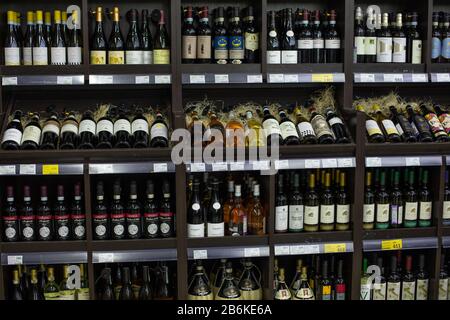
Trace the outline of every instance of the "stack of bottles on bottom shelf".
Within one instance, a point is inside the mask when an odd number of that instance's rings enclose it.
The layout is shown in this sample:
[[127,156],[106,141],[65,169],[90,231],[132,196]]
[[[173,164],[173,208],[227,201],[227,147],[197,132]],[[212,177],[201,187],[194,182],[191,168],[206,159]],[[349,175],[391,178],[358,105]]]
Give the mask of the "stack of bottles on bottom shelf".
[[[11,270],[12,282],[9,288],[9,300],[89,300],[90,296],[88,282],[84,264],[79,265],[47,266],[42,265],[38,266],[33,266],[19,265],[15,268]],[[76,284],[79,278],[80,286],[77,288]]]
[[261,272],[257,265],[248,259],[243,260],[238,267],[233,268],[233,262],[226,259],[222,259],[212,267],[210,277],[207,276],[205,269],[201,260],[196,261],[192,265],[191,271],[189,276],[188,293],[188,300],[263,300],[263,293],[261,281]]
[[274,272],[274,300],[346,300],[346,282],[344,278],[344,259],[342,255],[333,255],[324,257],[319,255],[311,255],[306,259],[298,258],[295,273],[291,279],[290,286],[287,285],[288,279],[284,268],[279,266],[278,259],[275,259]]
[[118,264],[114,266],[105,265],[100,271],[95,285],[97,300],[173,300],[176,296],[176,290],[174,286],[176,283],[176,267],[169,266],[166,262],[159,262],[151,266],[147,264],[142,265],[137,263],[127,264]]

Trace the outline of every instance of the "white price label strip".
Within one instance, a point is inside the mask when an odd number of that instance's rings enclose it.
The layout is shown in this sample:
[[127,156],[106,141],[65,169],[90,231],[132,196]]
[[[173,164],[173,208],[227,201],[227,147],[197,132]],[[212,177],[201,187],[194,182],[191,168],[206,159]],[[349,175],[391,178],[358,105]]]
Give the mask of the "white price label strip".
[[269,82],[272,83],[283,83],[284,81],[284,74],[269,74]]
[[403,74],[383,74],[384,82],[402,82],[404,81]]
[[15,175],[16,171],[16,169],[15,165],[6,165],[4,166],[0,166],[0,175]]
[[205,163],[191,163],[190,168],[192,173],[193,172],[205,172],[206,170],[206,168]]
[[227,74],[215,74],[214,76],[216,85],[217,84],[228,84],[229,82],[229,75]]
[[360,82],[365,83],[375,82],[375,74],[363,73],[361,73],[360,76]]
[[260,248],[244,248],[244,257],[248,258],[251,257],[260,257]]
[[289,169],[289,160],[275,160],[275,169],[278,170],[285,169]]
[[155,163],[153,167],[153,171],[156,172],[166,172],[168,171],[168,167],[167,163]]
[[436,76],[436,82],[450,82],[450,74],[446,73],[437,73]]
[[90,85],[91,84],[113,84],[113,76],[111,75],[91,75],[89,78]]
[[299,82],[299,78],[298,74],[285,74],[284,77],[284,83],[297,83]]
[[290,253],[290,247],[288,246],[275,246],[275,255],[278,256],[285,255],[289,255]]
[[135,79],[135,84],[149,84],[150,82],[150,77],[147,75],[143,76],[136,76]]
[[338,162],[338,167],[341,168],[353,167],[353,159],[351,158],[342,158],[337,160]]
[[245,163],[243,162],[231,162],[230,165],[230,171],[244,171],[245,167]]
[[90,173],[95,174],[111,174],[114,172],[113,168],[113,164],[94,164],[90,165]]
[[113,263],[114,261],[114,253],[101,253],[97,255],[99,256],[98,257],[99,263]]
[[212,171],[228,171],[228,166],[226,162],[219,162],[217,163],[213,163],[212,166]]
[[337,159],[322,159],[322,167],[325,168],[337,168],[338,166]]
[[406,156],[405,161],[406,166],[420,166],[420,158],[418,157],[407,157]]
[[412,82],[428,82],[428,75],[426,74],[412,74]]
[[377,157],[370,157],[366,158],[366,166],[369,167],[381,167],[382,165],[382,159]]
[[305,160],[305,169],[315,169],[320,168],[320,163],[321,163],[320,159],[309,159]]
[[73,77],[69,76],[57,76],[57,84],[60,85],[72,85],[73,83]]
[[18,84],[18,80],[17,77],[3,77],[2,80],[2,85],[5,86],[16,86]]
[[19,168],[19,173],[22,175],[35,175],[36,173],[36,165],[34,164],[21,164]]
[[190,75],[190,83],[193,84],[204,84],[205,82],[205,75]]
[[19,255],[16,255],[12,256],[7,256],[7,264],[10,265],[22,265],[23,263],[23,256]]
[[253,170],[269,170],[270,168],[270,162],[268,161],[254,161],[253,163],[252,161],[252,166]]
[[155,84],[170,84],[171,82],[171,75],[155,75]]
[[261,74],[259,75],[247,75],[247,83],[262,83],[262,76]]
[[320,246],[318,245],[292,245],[294,246],[290,246],[290,254],[293,255],[312,254],[316,254],[320,253]]
[[196,260],[208,259],[208,254],[207,250],[193,250],[193,259]]

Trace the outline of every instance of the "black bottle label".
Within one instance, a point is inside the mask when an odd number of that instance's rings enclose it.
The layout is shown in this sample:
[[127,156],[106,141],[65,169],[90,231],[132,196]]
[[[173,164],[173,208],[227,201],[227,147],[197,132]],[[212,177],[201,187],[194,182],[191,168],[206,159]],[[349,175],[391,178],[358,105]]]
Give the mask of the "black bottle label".
[[70,231],[69,227],[70,219],[69,221],[70,216],[67,214],[65,215],[61,215],[55,216],[55,224],[56,238],[59,240],[68,240],[70,236]]
[[139,239],[141,235],[141,217],[139,213],[127,213],[126,216],[127,231],[127,235],[129,239]]
[[174,217],[173,213],[171,212],[164,212],[159,214],[160,220],[160,226],[159,230],[162,237],[171,237],[173,233]]
[[145,237],[148,238],[154,238],[158,236],[159,226],[159,214],[157,213],[144,213],[144,229]]
[[35,233],[35,217],[34,215],[30,216],[26,216],[22,216],[20,217],[20,221],[21,239],[25,241],[34,241],[36,236]]
[[125,215],[124,213],[120,213],[118,214],[112,214],[111,217],[112,237],[114,239],[123,239],[125,236],[125,226],[126,222]]
[[13,242],[18,240],[18,232],[19,228],[18,217],[16,216],[4,216],[3,219],[4,237],[5,241],[8,241]]
[[72,233],[75,240],[84,240],[86,237],[86,231],[85,227],[86,223],[86,216],[83,214],[73,214],[71,215],[72,225]]
[[109,230],[108,229],[108,215],[106,214],[93,214],[93,218],[94,238],[96,240],[103,240],[108,239]]
[[37,221],[37,234],[38,240],[43,241],[47,241],[52,240],[53,236],[53,220],[51,215],[37,215],[36,219]]

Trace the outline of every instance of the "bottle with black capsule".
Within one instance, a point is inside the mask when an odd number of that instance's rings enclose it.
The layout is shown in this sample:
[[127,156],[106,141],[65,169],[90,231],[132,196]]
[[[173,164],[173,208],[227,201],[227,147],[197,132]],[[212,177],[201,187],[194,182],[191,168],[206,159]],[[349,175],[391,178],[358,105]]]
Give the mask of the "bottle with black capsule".
[[227,30],[224,23],[225,20],[224,15],[225,10],[222,6],[215,9],[215,19],[212,33],[213,59],[214,63],[221,64],[227,64],[228,56],[228,51],[229,39],[227,34]]
[[93,236],[94,240],[106,240],[110,238],[110,234],[111,224],[108,208],[106,205],[104,197],[104,185],[101,181],[97,183],[96,190],[96,197],[94,210],[92,215],[93,231]]
[[86,217],[85,213],[83,209],[81,190],[80,183],[76,183],[74,187],[73,198],[72,203],[70,207],[71,229],[71,233],[74,240],[86,240]]
[[136,181],[132,181],[130,185],[129,194],[129,201],[126,212],[127,238],[132,239],[137,239],[141,238],[142,230],[142,226],[141,207],[137,200],[137,186]]
[[333,132],[336,139],[336,143],[348,143],[350,142],[350,138],[349,138],[344,124],[342,120],[336,113],[332,108],[329,108],[325,111],[326,119]]
[[172,208],[171,199],[170,185],[168,180],[164,179],[162,189],[163,193],[163,197],[162,201],[160,205],[159,222],[159,233],[161,237],[166,238],[173,237],[175,233],[175,215]]
[[422,114],[426,120],[427,120],[434,137],[436,141],[441,142],[445,142],[449,141],[449,136],[448,136],[437,115],[425,105],[421,105],[420,108]]
[[113,202],[111,206],[111,227],[112,231],[111,236],[113,240],[120,240],[125,238],[126,219],[124,211],[124,207],[121,198],[121,188],[120,181],[116,180],[113,186]]
[[23,129],[21,121],[22,117],[22,111],[18,110],[14,112],[14,116],[12,120],[8,124],[6,129],[3,135],[1,146],[3,150],[18,150],[21,144]]
[[158,208],[155,199],[154,183],[152,180],[148,180],[146,186],[146,199],[143,210],[143,220],[144,218],[143,234],[145,238],[149,239],[158,237],[159,233],[159,217]]
[[53,216],[50,208],[48,202],[48,197],[47,186],[40,186],[40,201],[36,216],[37,228],[37,239],[41,241],[48,241],[52,240],[54,235],[53,220]]
[[94,148],[96,129],[96,123],[92,111],[89,110],[84,113],[80,122],[79,129],[79,134],[80,142],[78,146],[79,149],[92,149]]
[[71,240],[70,227],[70,216],[65,201],[64,187],[61,185],[57,185],[57,199],[56,203],[54,207],[55,225],[55,238],[59,241]]
[[119,116],[114,123],[115,148],[131,148],[130,140],[131,132],[131,124],[128,118],[123,110],[119,110]]
[[131,124],[131,130],[133,137],[133,148],[147,148],[149,143],[149,125],[147,120],[143,113],[143,109],[139,107],[136,110],[136,115],[133,120]]
[[76,148],[78,141],[78,136],[79,124],[75,117],[74,113],[70,111],[66,116],[62,124],[61,129],[61,136],[59,148],[63,150],[72,150]]
[[421,142],[432,142],[433,140],[433,136],[430,130],[430,127],[428,123],[424,117],[420,114],[415,112],[412,106],[408,105],[406,108],[409,118],[409,120],[415,132],[417,139]]
[[391,112],[391,119],[394,123],[396,128],[400,134],[401,137],[404,142],[415,142],[417,141],[415,133],[413,128],[408,120],[403,114],[399,113],[395,106],[390,106],[389,108]]
[[52,113],[50,117],[45,121],[42,131],[42,136],[40,146],[40,150],[55,150],[58,146],[60,131],[60,123],[56,113]]
[[317,112],[316,108],[312,105],[309,109],[310,115],[310,121],[316,135],[318,139],[319,144],[333,144],[335,141],[335,137],[334,139],[333,134],[324,116]]
[[41,138],[41,134],[42,132],[39,120],[40,120],[38,113],[33,114],[30,120],[24,129],[21,142],[21,150],[37,150],[39,146]]

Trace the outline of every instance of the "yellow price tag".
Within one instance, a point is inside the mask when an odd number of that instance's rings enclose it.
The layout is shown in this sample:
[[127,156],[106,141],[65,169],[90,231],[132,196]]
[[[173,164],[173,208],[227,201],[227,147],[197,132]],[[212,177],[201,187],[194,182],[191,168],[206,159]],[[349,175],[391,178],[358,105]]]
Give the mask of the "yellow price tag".
[[346,251],[346,244],[344,243],[335,243],[331,244],[324,244],[324,252],[327,253],[345,253]]
[[392,240],[382,240],[381,246],[382,248],[382,250],[398,250],[402,249],[403,245],[402,239],[394,239]]
[[333,74],[312,74],[312,82],[333,82],[334,79]]
[[57,165],[43,165],[42,168],[42,174],[45,175],[58,175],[59,173],[59,165],[55,164]]

